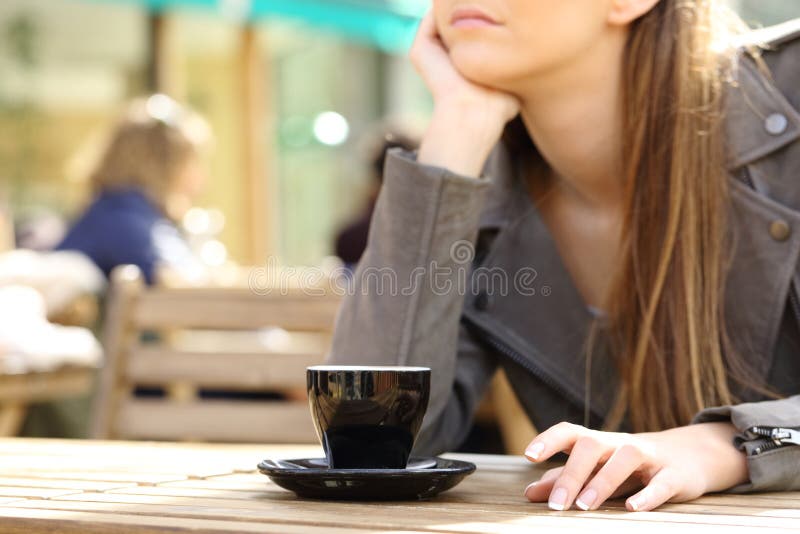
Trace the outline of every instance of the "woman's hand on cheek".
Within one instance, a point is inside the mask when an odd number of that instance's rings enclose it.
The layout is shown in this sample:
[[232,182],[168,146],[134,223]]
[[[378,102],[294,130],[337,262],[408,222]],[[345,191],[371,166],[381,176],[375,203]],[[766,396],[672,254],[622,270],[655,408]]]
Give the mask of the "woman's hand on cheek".
[[500,138],[506,123],[519,114],[520,104],[515,96],[475,84],[463,77],[454,66],[437,30],[432,12],[428,12],[421,23],[410,52],[411,60],[433,96],[434,102],[434,112],[418,152],[418,162],[449,168],[455,172],[471,176],[478,176],[492,148]]
[[565,466],[547,471],[542,478],[525,489],[525,497],[534,502],[548,501],[550,509],[565,510],[573,504],[584,510],[596,510],[605,500],[633,493],[626,501],[626,508],[630,511],[651,510],[668,501],[679,502],[690,500],[712,491],[722,491],[747,480],[747,469],[744,454],[733,446],[731,439],[735,431],[729,423],[709,423],[676,428],[661,432],[635,434],[603,432],[568,423],[558,423],[535,438],[527,448],[526,455],[532,462],[541,462],[560,452],[569,453]]
[[459,112],[476,112],[488,107],[490,111],[498,115],[497,120],[501,127],[519,113],[519,101],[512,95],[473,83],[461,75],[452,62],[446,46],[438,32],[431,9],[422,19],[409,54],[410,59],[433,96],[436,108],[457,108]]

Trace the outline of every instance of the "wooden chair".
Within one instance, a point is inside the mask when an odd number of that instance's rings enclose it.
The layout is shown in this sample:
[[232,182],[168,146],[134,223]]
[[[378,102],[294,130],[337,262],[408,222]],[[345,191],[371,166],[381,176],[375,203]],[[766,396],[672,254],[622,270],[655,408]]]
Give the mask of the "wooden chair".
[[97,371],[96,367],[69,365],[46,371],[33,371],[9,374],[0,372],[0,437],[9,437],[18,435],[31,404],[59,400],[87,395],[91,392]]
[[523,454],[527,446],[539,432],[533,425],[518,400],[503,370],[499,370],[494,377],[487,395],[504,444],[506,454],[518,455]]
[[501,439],[504,452],[510,455],[521,455],[529,443],[538,433],[519,402],[503,370],[499,369],[492,378],[490,385],[478,406],[474,416],[475,422],[484,425],[491,425],[497,428]]
[[[308,294],[297,288],[291,291],[259,294],[246,288],[146,288],[140,271],[135,266],[123,266],[114,270],[104,333],[106,359],[94,408],[92,431],[94,438],[107,439],[112,438],[286,443],[317,443],[306,399],[263,401],[228,399],[204,399],[196,393],[201,388],[231,391],[290,391],[305,388],[305,367],[322,362],[341,297],[331,294]],[[279,327],[291,332],[305,332],[305,343],[277,351],[260,346],[241,347],[235,333],[254,332],[266,327]],[[193,331],[214,336],[218,341],[198,347],[180,341],[190,337]],[[167,394],[159,399],[134,395],[136,386],[163,388]],[[309,336],[316,336],[317,343],[308,342]],[[153,340],[145,342],[147,332]]]

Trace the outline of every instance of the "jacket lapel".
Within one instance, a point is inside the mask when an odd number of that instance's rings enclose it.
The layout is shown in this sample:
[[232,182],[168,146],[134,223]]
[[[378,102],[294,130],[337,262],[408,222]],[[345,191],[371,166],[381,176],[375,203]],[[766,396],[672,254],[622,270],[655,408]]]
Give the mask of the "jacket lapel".
[[[542,381],[565,393],[565,397],[582,409],[586,397],[584,376],[586,369],[585,344],[593,317],[586,307],[558,253],[556,245],[538,211],[531,205],[516,220],[509,222],[507,228],[496,237],[489,254],[473,276],[475,294],[488,295],[488,299],[474,301],[465,306],[465,316],[483,331],[498,338],[543,374]],[[616,387],[616,375],[606,352],[598,350],[593,357],[590,408],[598,416],[607,413]],[[501,273],[502,278],[508,282],[508,288],[501,288],[498,284],[499,278],[490,273]],[[474,302],[483,302],[479,309]]]
[[[725,108],[725,127],[727,146],[727,165],[730,170],[738,169],[780,149],[800,138],[800,115],[775,86],[758,68],[755,62],[748,56],[744,56],[739,60],[736,75],[736,84],[728,85]],[[785,127],[781,130],[780,125],[785,119]]]

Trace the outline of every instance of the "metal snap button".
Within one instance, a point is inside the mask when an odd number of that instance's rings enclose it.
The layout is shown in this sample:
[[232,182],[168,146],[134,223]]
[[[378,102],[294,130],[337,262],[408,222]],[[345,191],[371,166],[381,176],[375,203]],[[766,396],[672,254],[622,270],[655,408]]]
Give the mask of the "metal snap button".
[[765,118],[765,128],[768,133],[775,136],[783,134],[786,130],[788,126],[788,120],[786,116],[780,113],[774,113]]
[[779,219],[772,222],[769,228],[769,232],[772,238],[777,241],[785,241],[789,237],[791,233],[791,229],[788,223],[785,220]]

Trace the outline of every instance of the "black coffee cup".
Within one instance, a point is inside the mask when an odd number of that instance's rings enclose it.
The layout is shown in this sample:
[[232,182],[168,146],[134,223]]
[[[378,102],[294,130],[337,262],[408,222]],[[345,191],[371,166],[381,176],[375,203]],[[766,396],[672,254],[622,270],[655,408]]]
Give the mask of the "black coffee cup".
[[315,366],[307,368],[307,384],[309,403],[318,436],[324,449],[330,469],[401,469],[405,468],[429,401],[431,369],[419,367]]

